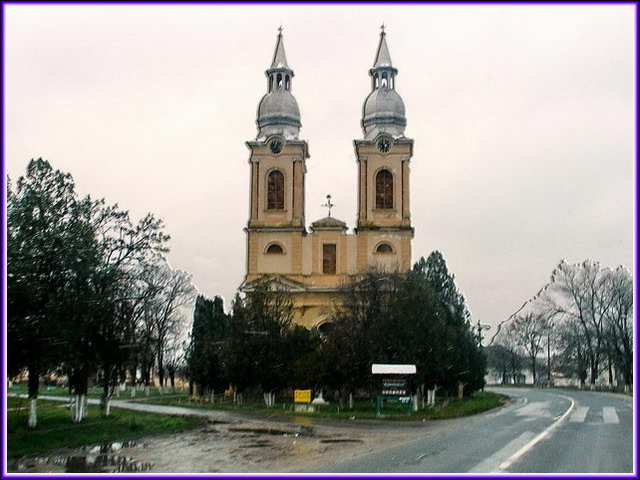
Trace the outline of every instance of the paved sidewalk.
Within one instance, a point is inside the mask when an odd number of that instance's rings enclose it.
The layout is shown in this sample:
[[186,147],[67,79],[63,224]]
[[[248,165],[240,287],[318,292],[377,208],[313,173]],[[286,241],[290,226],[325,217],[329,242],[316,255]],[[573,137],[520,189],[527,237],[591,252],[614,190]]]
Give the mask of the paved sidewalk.
[[[111,400],[111,407],[131,410],[170,415],[205,417],[216,421],[227,422],[247,421],[247,418],[227,411],[202,409],[149,404],[119,400]],[[71,397],[61,396],[40,395],[37,399],[62,402],[69,402]],[[87,398],[88,404],[99,405],[101,399],[92,398]],[[8,396],[22,398],[28,398],[28,394],[8,394]],[[258,421],[266,421],[262,419]]]

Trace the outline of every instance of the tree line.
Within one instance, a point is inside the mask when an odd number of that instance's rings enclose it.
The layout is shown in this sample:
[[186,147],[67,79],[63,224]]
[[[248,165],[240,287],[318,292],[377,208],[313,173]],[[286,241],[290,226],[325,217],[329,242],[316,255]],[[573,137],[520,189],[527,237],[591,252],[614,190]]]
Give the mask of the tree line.
[[200,296],[196,301],[191,339],[186,358],[186,373],[199,394],[226,389],[230,385],[238,392],[261,393],[268,407],[273,404],[276,393],[295,388],[312,388],[344,403],[358,393],[372,394],[371,363],[406,363],[418,365],[412,387],[415,392],[423,395],[425,389],[438,390],[444,395],[452,395],[462,387],[467,394],[484,387],[485,359],[477,337],[472,332],[469,312],[442,255],[435,251],[426,260],[422,258],[406,273],[367,272],[345,285],[326,324],[310,330],[293,323],[293,304],[286,290],[279,290],[268,276],[258,282],[245,297],[236,296],[230,312],[225,314],[222,298],[216,297],[212,300]]
[[551,381],[551,366],[567,376],[577,378],[581,385],[595,386],[602,372],[607,376],[609,385],[613,385],[617,375],[628,389],[633,383],[633,280],[631,272],[623,266],[613,269],[602,267],[598,262],[588,261],[577,264],[569,264],[562,260],[552,273],[550,282],[527,305],[526,312],[516,315],[505,324],[496,338],[496,345],[492,346],[490,360],[492,366],[502,371],[504,380],[511,373],[522,368],[522,361],[516,358],[524,355],[531,367],[535,383],[539,381],[538,358],[547,349],[548,362],[546,376]]
[[29,427],[37,424],[36,405],[41,377],[52,370],[68,379],[68,386],[76,397],[71,419],[79,423],[86,415],[86,396],[90,383],[96,383],[102,387],[102,413],[108,416],[111,397],[117,384],[126,381],[149,385],[155,370],[162,384],[167,376],[174,377],[181,351],[178,341],[181,327],[179,309],[193,300],[194,290],[188,273],[171,268],[164,256],[170,236],[164,233],[162,221],[149,214],[136,223],[116,205],[106,205],[104,200],[78,196],[72,175],[54,169],[45,159],[34,159],[28,163],[26,175],[19,178],[14,188],[9,179],[7,190],[7,322],[8,372],[11,377],[25,370],[28,374],[28,394],[30,401]]

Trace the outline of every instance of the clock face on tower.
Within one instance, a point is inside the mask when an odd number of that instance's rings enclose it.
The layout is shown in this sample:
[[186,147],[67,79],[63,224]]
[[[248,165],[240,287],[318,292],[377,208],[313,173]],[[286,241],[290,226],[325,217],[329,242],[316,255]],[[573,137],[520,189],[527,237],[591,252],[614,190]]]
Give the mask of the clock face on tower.
[[281,140],[275,139],[270,142],[269,146],[271,151],[276,154],[280,153],[282,150],[283,144]]
[[389,139],[385,138],[378,140],[377,146],[378,150],[383,153],[385,153],[389,152],[391,145],[391,143]]

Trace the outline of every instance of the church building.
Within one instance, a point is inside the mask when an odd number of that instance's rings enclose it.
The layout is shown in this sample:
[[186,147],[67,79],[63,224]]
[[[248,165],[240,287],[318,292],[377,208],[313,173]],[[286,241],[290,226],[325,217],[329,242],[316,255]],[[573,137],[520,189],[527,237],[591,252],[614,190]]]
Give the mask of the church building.
[[323,324],[342,287],[354,276],[369,269],[406,271],[411,268],[411,242],[414,234],[410,212],[410,162],[413,152],[413,140],[403,136],[406,124],[404,103],[396,90],[396,78],[398,71],[392,64],[383,26],[373,67],[369,70],[371,91],[364,103],[362,120],[363,137],[354,140],[358,176],[353,181],[358,190],[357,224],[351,234],[345,222],[329,216],[315,221],[307,228],[305,213],[305,185],[306,163],[309,158],[307,141],[299,137],[301,118],[298,106],[292,92],[294,72],[287,62],[281,30],[278,36],[271,66],[266,70],[267,92],[259,103],[256,120],[258,131],[256,139],[246,142],[250,152],[250,216],[245,230],[247,234],[247,273],[241,288],[243,292],[251,292],[254,284],[265,275],[291,293],[294,306],[294,321],[309,328]]

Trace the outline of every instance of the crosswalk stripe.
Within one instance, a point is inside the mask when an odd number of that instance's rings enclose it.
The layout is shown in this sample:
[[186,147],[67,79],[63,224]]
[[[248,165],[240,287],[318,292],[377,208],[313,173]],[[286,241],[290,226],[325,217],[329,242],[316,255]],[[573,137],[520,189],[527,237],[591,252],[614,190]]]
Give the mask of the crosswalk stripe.
[[570,422],[579,423],[581,423],[585,421],[586,416],[589,409],[589,407],[577,407],[574,412],[571,416],[570,418]]
[[614,424],[618,424],[619,423],[619,419],[615,408],[613,407],[603,407],[603,419],[604,423]]
[[534,432],[526,431],[518,437],[510,442],[497,452],[476,465],[470,470],[467,472],[476,473],[489,473],[496,472],[501,464],[516,452],[534,436]]

